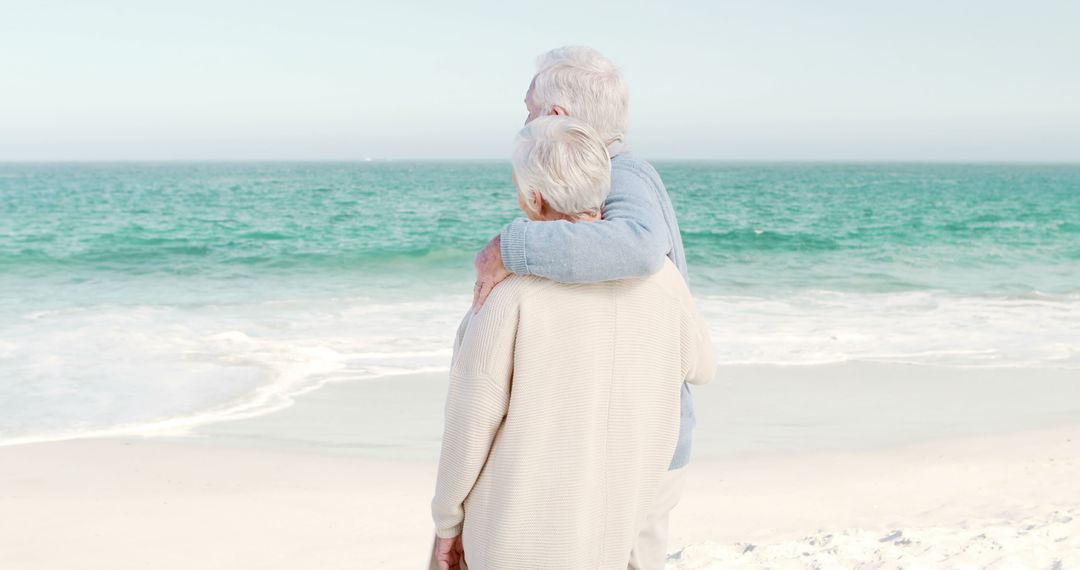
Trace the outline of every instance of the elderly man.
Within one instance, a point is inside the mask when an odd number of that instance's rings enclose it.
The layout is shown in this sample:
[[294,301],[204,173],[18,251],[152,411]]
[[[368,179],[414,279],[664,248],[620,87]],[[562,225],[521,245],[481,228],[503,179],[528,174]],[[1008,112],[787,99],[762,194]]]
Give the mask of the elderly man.
[[[664,266],[666,258],[675,263],[685,280],[687,276],[685,256],[675,213],[663,183],[651,164],[633,155],[625,142],[628,120],[628,91],[619,69],[595,50],[584,47],[563,47],[539,57],[538,69],[525,97],[529,121],[545,115],[567,115],[580,118],[595,128],[607,145],[612,165],[610,193],[604,204],[602,221],[588,224],[571,224],[561,221],[514,220],[477,255],[476,265],[478,276],[473,305],[479,307],[495,285],[511,274],[541,276],[564,283],[584,283],[650,275]],[[690,389],[684,383],[681,395],[681,419],[679,441],[647,523],[635,544],[631,568],[663,568],[666,557],[668,517],[681,496],[691,445],[691,431],[695,423]]]
[[[680,271],[667,259],[659,270],[646,277],[569,285],[535,276],[508,276],[476,314],[470,310],[459,328],[453,354],[442,451],[432,512],[437,534],[435,560],[442,569],[559,569],[620,570],[633,566],[632,550],[648,520],[678,440],[681,384],[711,381],[716,367],[708,334]],[[588,123],[569,117],[540,117],[526,125],[519,138],[512,162],[519,204],[529,220],[584,226],[597,225],[610,187],[611,165],[606,146]]]

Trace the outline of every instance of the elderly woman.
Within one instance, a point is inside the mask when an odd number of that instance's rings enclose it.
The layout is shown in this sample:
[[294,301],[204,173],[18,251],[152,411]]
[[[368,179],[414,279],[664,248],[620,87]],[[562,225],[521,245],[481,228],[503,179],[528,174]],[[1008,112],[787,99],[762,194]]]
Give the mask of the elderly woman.
[[[435,556],[441,568],[498,569],[626,569],[631,549],[670,462],[679,435],[681,383],[708,383],[716,367],[707,331],[678,269],[669,260],[661,270],[650,277],[582,284],[563,284],[533,276],[509,276],[491,295],[478,313],[468,312],[457,332],[452,359],[444,438],[432,511],[437,537]],[[530,219],[586,223],[597,221],[610,186],[610,157],[604,144],[588,124],[562,115],[535,118],[520,133],[512,159],[520,206]]]

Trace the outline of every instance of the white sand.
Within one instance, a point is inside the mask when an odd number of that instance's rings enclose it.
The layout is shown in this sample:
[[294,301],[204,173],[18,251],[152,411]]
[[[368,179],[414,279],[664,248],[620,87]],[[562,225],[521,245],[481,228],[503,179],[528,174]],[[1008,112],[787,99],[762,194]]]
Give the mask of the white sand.
[[668,568],[1080,568],[1080,426],[1002,436],[984,437],[908,446],[887,451],[724,462],[696,465],[686,491],[687,498],[673,516],[671,549],[675,551]]
[[[987,376],[982,400],[960,397],[971,385],[915,382],[898,389],[888,376],[902,377],[903,368],[887,368],[876,386],[866,387],[836,369],[769,372],[742,371],[741,388],[719,381],[720,392],[699,391],[700,432],[686,494],[672,521],[671,568],[1080,568],[1080,423],[1072,387],[1062,378],[1032,389],[1036,380]],[[192,437],[96,439],[0,447],[0,569],[392,569],[423,568],[432,534],[428,506],[434,478],[442,384],[420,382],[395,385],[331,386],[302,398],[294,408],[268,416],[208,427]],[[1072,425],[1040,428],[1043,416]],[[794,453],[800,433],[808,452]],[[1028,390],[1004,388],[1021,379]],[[942,441],[925,441],[934,433],[949,434]],[[750,412],[720,397],[726,392]],[[1015,414],[993,419],[1012,404]],[[738,441],[737,449],[720,447],[722,441]],[[830,407],[824,403],[838,399],[851,405]]]
[[[427,509],[434,470],[434,463],[116,440],[86,440],[0,448],[0,569],[56,569],[421,568],[431,532]],[[887,561],[887,568],[1080,568],[1080,427],[915,446],[885,452],[695,463],[685,498],[672,522],[672,568],[792,567],[797,568],[873,568]]]
[[134,569],[183,570],[419,568],[430,542],[431,523],[427,505],[435,468],[430,462],[387,461],[262,450],[255,451],[132,441],[83,440],[0,448],[0,568],[16,570]]

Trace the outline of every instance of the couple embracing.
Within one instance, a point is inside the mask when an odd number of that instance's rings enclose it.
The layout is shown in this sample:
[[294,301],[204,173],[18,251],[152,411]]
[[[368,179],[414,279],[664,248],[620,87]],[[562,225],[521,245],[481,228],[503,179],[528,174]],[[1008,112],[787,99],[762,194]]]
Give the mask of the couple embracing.
[[529,117],[517,139],[512,160],[518,203],[527,218],[514,220],[478,254],[474,305],[462,321],[454,340],[444,434],[432,512],[436,531],[431,567],[449,570],[588,569],[661,569],[665,566],[668,516],[680,498],[686,474],[694,418],[689,384],[703,384],[713,379],[715,362],[708,332],[688,290],[685,256],[675,214],[663,183],[651,165],[633,155],[625,143],[629,94],[619,69],[593,49],[567,46],[542,55],[525,99]]

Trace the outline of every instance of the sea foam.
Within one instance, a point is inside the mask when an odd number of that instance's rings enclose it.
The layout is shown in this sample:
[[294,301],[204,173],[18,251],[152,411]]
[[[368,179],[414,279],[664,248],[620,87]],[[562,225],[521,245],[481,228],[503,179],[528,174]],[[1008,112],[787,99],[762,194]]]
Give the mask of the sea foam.
[[[0,445],[106,434],[130,433],[174,435],[204,423],[268,413],[291,405],[294,397],[327,383],[447,370],[454,331],[471,304],[468,295],[445,295],[422,300],[391,302],[360,297],[270,301],[245,304],[188,306],[108,305],[26,313],[0,330]],[[868,294],[810,291],[769,297],[705,295],[697,299],[710,328],[719,364],[808,365],[845,361],[880,361],[949,366],[1036,367],[1080,368],[1080,295],[1033,295],[1018,297],[963,297],[945,293],[917,292]]]

